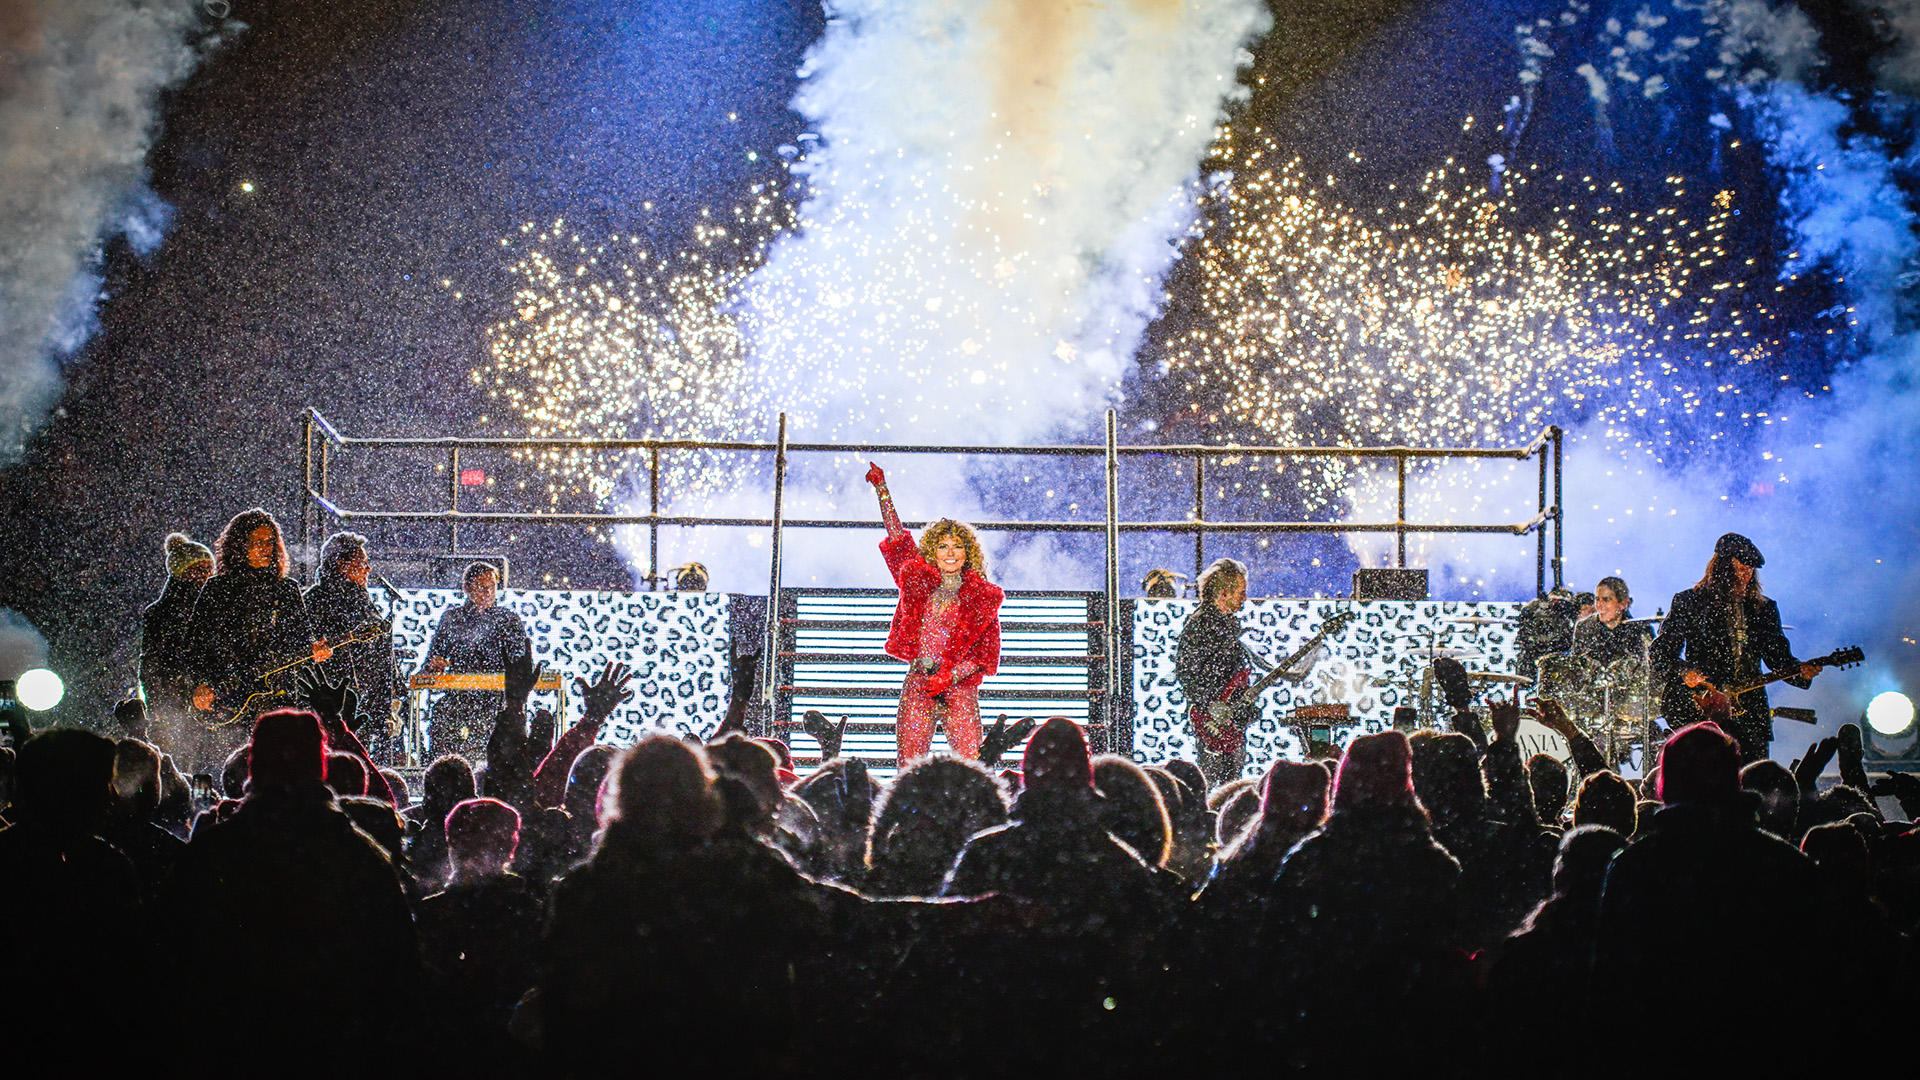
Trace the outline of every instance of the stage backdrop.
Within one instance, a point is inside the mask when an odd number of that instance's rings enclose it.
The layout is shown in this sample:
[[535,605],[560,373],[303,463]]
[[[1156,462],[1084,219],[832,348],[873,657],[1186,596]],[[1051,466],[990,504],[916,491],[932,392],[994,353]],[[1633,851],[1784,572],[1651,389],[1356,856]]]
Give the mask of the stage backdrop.
[[[632,666],[635,699],[619,707],[601,731],[601,742],[625,746],[652,730],[705,737],[719,726],[729,697],[729,595],[721,593],[637,593],[508,589],[498,603],[520,614],[531,635],[535,659],[564,674],[568,688],[568,715],[562,718],[562,730],[582,716],[581,701],[572,686],[572,676],[594,677],[612,660]],[[456,590],[403,589],[393,624],[403,672],[410,675],[420,667],[440,615],[463,598]],[[532,707],[553,707],[551,694],[536,693]],[[385,605],[386,593],[374,589],[375,604]]]
[[[1430,649],[1471,652],[1460,659],[1470,672],[1512,673],[1515,656],[1513,622],[1456,622],[1461,619],[1511,620],[1523,605],[1510,602],[1448,602],[1354,601],[1342,599],[1276,599],[1251,601],[1240,613],[1244,642],[1269,661],[1282,660],[1310,639],[1334,610],[1353,609],[1360,615],[1318,649],[1311,673],[1298,685],[1280,684],[1262,694],[1262,719],[1249,730],[1246,776],[1259,777],[1278,755],[1299,760],[1305,751],[1285,724],[1296,706],[1347,703],[1353,720],[1338,736],[1341,746],[1357,734],[1388,729],[1396,705],[1423,706],[1418,699]],[[1133,601],[1134,759],[1149,765],[1179,758],[1197,760],[1193,736],[1185,718],[1188,706],[1174,673],[1174,649],[1179,633],[1198,601],[1143,599]],[[1434,719],[1423,707],[1423,720]]]

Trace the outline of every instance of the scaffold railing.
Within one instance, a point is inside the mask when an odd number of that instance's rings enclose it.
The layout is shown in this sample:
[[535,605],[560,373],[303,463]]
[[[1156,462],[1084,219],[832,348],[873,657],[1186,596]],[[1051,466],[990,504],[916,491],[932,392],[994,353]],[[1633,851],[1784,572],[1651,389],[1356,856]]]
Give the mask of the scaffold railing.
[[[1563,583],[1563,431],[1549,425],[1521,447],[1334,446],[1330,447],[1177,444],[1120,445],[1115,411],[1106,412],[1104,444],[1019,446],[793,442],[789,439],[787,413],[778,414],[775,442],[637,438],[371,437],[344,435],[316,409],[308,408],[303,421],[301,543],[310,566],[326,521],[443,524],[448,528],[448,556],[461,553],[461,525],[631,526],[649,529],[647,582],[658,584],[660,527],[732,527],[770,530],[768,611],[780,612],[782,536],[786,529],[857,528],[874,524],[868,518],[787,518],[783,510],[789,455],[811,453],[1024,456],[1104,459],[1106,499],[1102,521],[1003,520],[970,522],[980,531],[1105,534],[1106,611],[1114,611],[1119,597],[1119,537],[1124,534],[1192,535],[1195,577],[1205,565],[1205,542],[1208,535],[1333,534],[1394,534],[1397,566],[1406,567],[1408,535],[1495,534],[1536,537],[1536,592]],[[1395,463],[1396,514],[1391,521],[1225,521],[1206,518],[1207,463],[1229,457],[1296,459],[1337,458]],[[646,453],[648,464],[648,513],[560,512],[470,509],[463,502],[461,454],[481,450],[512,452],[568,451]],[[1538,461],[1537,511],[1526,521],[1501,523],[1414,522],[1408,520],[1408,468],[1412,462],[1462,460]],[[766,518],[661,513],[661,478],[669,456],[683,451],[772,455],[771,507]],[[346,449],[439,451],[448,477],[445,503],[431,508],[377,509],[348,506],[332,493],[333,455]],[[1193,462],[1194,480],[1191,512],[1185,520],[1123,521],[1119,519],[1119,464],[1130,458],[1177,458]],[[1105,661],[1108,688],[1119,684],[1122,642],[1108,634]],[[771,706],[776,691],[773,665],[763,665],[761,694]],[[770,618],[765,656],[777,654],[776,619]]]

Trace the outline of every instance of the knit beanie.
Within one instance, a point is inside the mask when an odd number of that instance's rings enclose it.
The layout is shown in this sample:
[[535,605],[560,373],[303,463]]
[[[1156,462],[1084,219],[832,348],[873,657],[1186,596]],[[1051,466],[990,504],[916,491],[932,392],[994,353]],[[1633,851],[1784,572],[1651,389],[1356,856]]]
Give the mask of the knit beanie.
[[187,570],[199,563],[211,564],[213,560],[212,552],[208,547],[193,540],[183,533],[176,532],[168,535],[165,540],[165,549],[168,571],[171,576],[183,576]]

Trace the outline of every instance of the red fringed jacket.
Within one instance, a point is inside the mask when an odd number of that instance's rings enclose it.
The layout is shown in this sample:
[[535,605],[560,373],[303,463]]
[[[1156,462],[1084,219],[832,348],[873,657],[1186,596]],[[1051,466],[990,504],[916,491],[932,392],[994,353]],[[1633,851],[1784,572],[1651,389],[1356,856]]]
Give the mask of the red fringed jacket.
[[[957,598],[959,624],[939,662],[944,670],[969,660],[977,670],[954,681],[955,686],[976,690],[984,678],[997,672],[1000,649],[999,611],[1005,592],[972,569],[965,570]],[[917,544],[909,533],[881,540],[880,549],[901,593],[886,642],[886,654],[910,662],[919,657],[919,635],[929,599],[941,582],[941,573],[920,555]]]

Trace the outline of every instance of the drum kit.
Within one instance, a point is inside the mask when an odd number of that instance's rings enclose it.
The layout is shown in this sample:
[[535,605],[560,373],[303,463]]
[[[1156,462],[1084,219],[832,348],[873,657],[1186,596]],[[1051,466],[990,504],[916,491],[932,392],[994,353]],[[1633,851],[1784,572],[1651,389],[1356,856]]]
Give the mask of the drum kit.
[[[1535,689],[1537,697],[1557,699],[1577,725],[1590,737],[1614,769],[1633,761],[1635,750],[1651,744],[1656,735],[1652,727],[1658,708],[1654,700],[1648,661],[1645,656],[1629,656],[1604,664],[1591,657],[1549,653],[1537,661],[1537,677],[1473,669],[1476,662],[1483,664],[1489,659],[1484,650],[1472,647],[1474,640],[1441,648],[1439,638],[1450,631],[1436,628],[1419,656],[1427,662],[1420,667],[1417,699],[1423,724],[1438,727],[1440,704],[1431,661],[1441,658],[1457,659],[1468,667],[1467,678],[1483,690],[1505,685],[1516,695],[1524,689]],[[1516,617],[1462,616],[1443,620],[1469,629],[1465,633],[1476,634],[1484,627],[1512,625]],[[1391,685],[1398,680],[1375,679],[1376,684]],[[1647,624],[1658,620],[1646,619],[1633,621]]]

